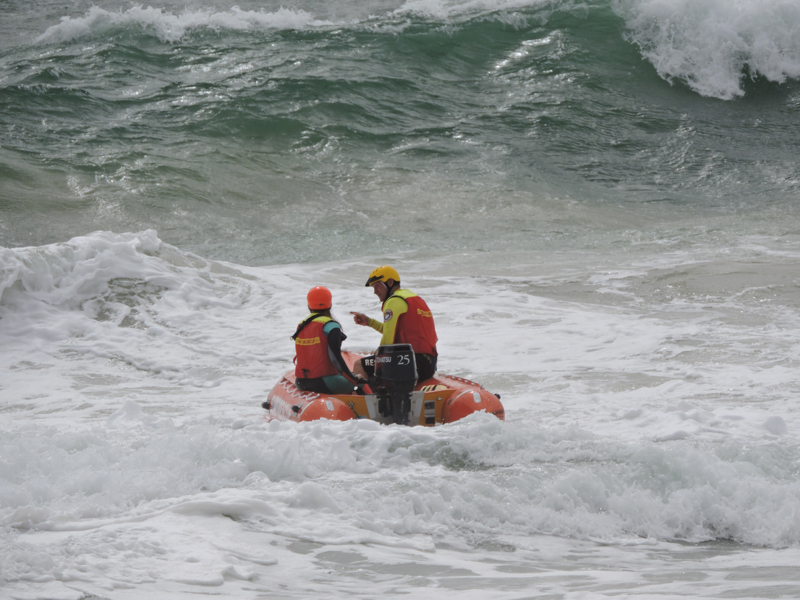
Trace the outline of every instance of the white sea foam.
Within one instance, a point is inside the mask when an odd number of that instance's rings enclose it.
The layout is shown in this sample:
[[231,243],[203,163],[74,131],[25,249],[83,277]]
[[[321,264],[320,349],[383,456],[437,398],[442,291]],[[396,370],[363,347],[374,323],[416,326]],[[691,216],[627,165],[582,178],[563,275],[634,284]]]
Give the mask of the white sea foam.
[[[763,265],[793,260],[799,253],[783,244],[774,251],[757,239],[718,255],[712,250],[625,259],[625,265],[545,264],[523,257],[494,264],[490,278],[469,275],[485,257],[395,261],[410,287],[424,296],[437,316],[442,370],[476,379],[504,396],[506,423],[484,414],[436,429],[385,427],[369,422],[295,424],[263,421],[259,405],[271,383],[292,366],[289,334],[305,312],[302,301],[309,286],[324,283],[334,291],[334,312],[376,311],[376,300],[363,284],[367,263],[249,268],[206,260],[163,243],[153,230],[134,234],[97,233],[46,247],[4,249],[0,255],[0,404],[3,434],[0,438],[0,578],[21,597],[77,598],[76,591],[122,600],[166,585],[178,597],[199,586],[212,586],[228,597],[280,583],[291,597],[321,593],[324,586],[298,574],[335,570],[333,597],[350,597],[360,576],[379,592],[397,584],[413,595],[415,583],[385,565],[407,562],[411,579],[423,571],[444,590],[458,568],[470,573],[472,595],[504,576],[505,598],[532,584],[509,573],[530,573],[530,564],[556,572],[573,559],[543,559],[544,555],[577,552],[586,567],[599,542],[629,570],[659,572],[665,562],[649,552],[678,556],[683,544],[724,539],[776,550],[800,546],[800,486],[796,474],[800,417],[791,398],[795,369],[784,361],[800,325],[776,300],[789,281]],[[377,344],[377,333],[344,321],[350,348],[366,350]],[[579,592],[567,573],[553,575],[557,590]],[[755,252],[760,261],[757,277],[744,267]],[[600,572],[589,579],[602,589]],[[565,550],[557,539],[573,540]]]
[[[441,19],[470,15],[502,11],[510,11],[550,4],[550,0],[407,0],[401,7],[395,10],[395,14],[413,13]],[[574,4],[571,0],[562,3],[568,7]]]
[[76,433],[52,429],[28,430],[2,436],[4,463],[0,521],[6,540],[0,553],[6,582],[62,583],[84,589],[165,582],[221,586],[228,579],[250,580],[269,575],[271,565],[290,563],[285,551],[266,543],[270,540],[295,540],[328,548],[367,547],[435,554],[439,545],[468,551],[475,543],[499,543],[546,534],[617,544],[656,544],[665,539],[699,541],[724,536],[772,546],[794,545],[800,535],[798,482],[785,479],[787,467],[798,459],[767,448],[720,447],[609,442],[580,429],[544,430],[522,422],[501,423],[488,415],[477,415],[464,422],[434,430],[380,427],[370,422],[250,425],[237,429],[229,424],[198,421],[177,426],[168,420],[141,422],[127,432],[103,428]]
[[[726,532],[750,537],[750,542],[782,545],[796,540],[796,483],[785,482],[793,457],[769,446],[750,451],[735,445],[708,446],[611,443],[578,429],[531,431],[529,424],[504,424],[479,416],[437,431],[384,428],[368,423],[290,425],[232,427],[230,423],[194,422],[179,426],[167,420],[146,423],[126,433],[101,429],[72,433],[46,429],[6,435],[3,441],[8,486],[3,489],[3,525],[19,529],[78,530],[100,526],[109,519],[142,517],[178,502],[181,514],[225,511],[210,502],[180,500],[202,488],[210,493],[226,489],[254,489],[273,499],[256,512],[269,515],[283,509],[322,510],[352,520],[344,507],[373,505],[391,545],[396,534],[437,531],[446,538],[464,526],[484,535],[544,532],[612,539],[634,535],[701,540]],[[274,495],[265,482],[314,482],[287,495]],[[305,538],[333,544],[313,520],[296,527],[308,527]],[[236,511],[238,517],[252,517],[251,509]],[[368,480],[352,479],[352,475],[372,475]]]
[[743,80],[746,70],[752,77],[759,76],[775,82],[783,82],[788,78],[800,78],[800,4],[791,0],[718,0],[698,2],[690,0],[614,0],[615,9],[626,20],[632,38],[661,76],[669,80],[682,80],[701,95],[727,99],[743,95]]
[[270,29],[301,29],[320,26],[330,25],[330,22],[316,19],[306,11],[287,8],[280,8],[272,12],[264,11],[242,10],[235,6],[225,12],[216,12],[209,10],[194,10],[186,9],[178,13],[162,8],[134,6],[126,10],[110,11],[94,5],[84,17],[62,17],[61,22],[49,28],[35,41],[49,43],[61,43],[114,28],[137,27],[147,31],[151,31],[163,42],[175,42],[180,40],[190,31],[201,29],[225,29],[239,31]]

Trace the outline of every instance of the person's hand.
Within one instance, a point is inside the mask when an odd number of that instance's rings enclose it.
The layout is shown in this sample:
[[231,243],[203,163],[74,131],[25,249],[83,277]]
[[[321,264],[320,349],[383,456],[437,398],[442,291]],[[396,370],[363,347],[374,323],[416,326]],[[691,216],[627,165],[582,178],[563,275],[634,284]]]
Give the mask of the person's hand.
[[356,324],[365,326],[369,324],[369,317],[362,313],[358,312],[351,311],[349,312],[353,315],[353,319]]

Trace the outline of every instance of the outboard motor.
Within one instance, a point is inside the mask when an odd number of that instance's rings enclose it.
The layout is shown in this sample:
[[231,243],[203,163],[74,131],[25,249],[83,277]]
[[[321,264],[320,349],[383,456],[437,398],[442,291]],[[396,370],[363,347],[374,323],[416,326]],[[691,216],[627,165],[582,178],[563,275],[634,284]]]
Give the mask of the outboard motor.
[[375,365],[374,378],[369,382],[379,397],[379,412],[385,417],[392,417],[395,424],[408,425],[408,417],[411,407],[411,394],[417,381],[417,373],[414,353],[410,344],[394,344],[379,347],[375,357]]

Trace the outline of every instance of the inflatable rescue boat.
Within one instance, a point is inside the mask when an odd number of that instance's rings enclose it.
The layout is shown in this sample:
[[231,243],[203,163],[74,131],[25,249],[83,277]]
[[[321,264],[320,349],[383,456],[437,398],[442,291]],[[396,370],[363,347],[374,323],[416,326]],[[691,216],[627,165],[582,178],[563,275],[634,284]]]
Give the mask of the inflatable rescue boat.
[[[381,346],[375,356],[375,373],[369,380],[369,387],[359,393],[348,395],[330,395],[300,390],[295,384],[294,370],[287,373],[274,387],[262,406],[267,412],[267,420],[295,421],[369,419],[385,424],[400,424],[430,426],[457,421],[475,412],[484,411],[504,420],[504,410],[499,396],[488,391],[480,384],[462,378],[438,374],[424,381],[416,382],[416,369],[413,352],[407,343]],[[350,368],[364,355],[343,351],[342,355]]]

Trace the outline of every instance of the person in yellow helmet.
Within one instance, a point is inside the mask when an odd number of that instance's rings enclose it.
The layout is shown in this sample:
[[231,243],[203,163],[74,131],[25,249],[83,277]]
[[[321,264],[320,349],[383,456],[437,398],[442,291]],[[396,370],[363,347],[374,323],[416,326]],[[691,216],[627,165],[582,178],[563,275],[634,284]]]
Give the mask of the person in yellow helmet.
[[292,338],[295,343],[295,382],[299,390],[330,394],[352,394],[356,385],[366,383],[360,380],[351,372],[341,354],[341,344],[346,338],[339,323],[331,316],[332,298],[331,291],[321,285],[311,289],[307,296],[308,307],[311,314],[301,322]]
[[[402,289],[398,272],[391,266],[385,265],[374,269],[370,274],[365,286],[371,287],[382,304],[383,322],[370,318],[362,313],[350,311],[356,324],[371,327],[382,334],[381,345],[400,343],[409,343],[415,354],[419,382],[430,378],[435,374],[438,356],[436,345],[438,340],[432,313],[423,299],[407,289]],[[369,371],[363,362],[355,364],[355,374],[364,377]]]

